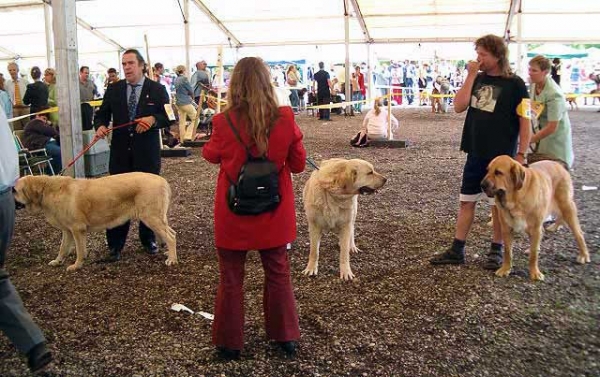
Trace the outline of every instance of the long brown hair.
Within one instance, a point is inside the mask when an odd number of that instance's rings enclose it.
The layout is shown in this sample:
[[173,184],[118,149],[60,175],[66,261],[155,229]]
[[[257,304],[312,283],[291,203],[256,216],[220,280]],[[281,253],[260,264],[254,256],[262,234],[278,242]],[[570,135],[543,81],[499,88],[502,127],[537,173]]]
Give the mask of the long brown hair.
[[492,34],[489,34],[479,38],[475,42],[475,47],[481,47],[498,59],[498,65],[501,71],[501,75],[504,77],[509,77],[513,75],[508,58],[509,52],[508,48],[504,40],[500,37]]
[[[378,97],[374,102],[374,106],[373,108],[375,112],[375,115],[378,116],[381,112],[381,107],[380,109],[381,103],[380,105],[380,100]],[[389,98],[388,99],[389,101]]]
[[271,81],[270,73],[262,59],[254,57],[247,57],[240,60],[236,65],[232,73],[228,90],[226,110],[230,110],[236,113],[247,126],[247,130],[261,155],[268,149],[268,135],[270,130],[274,125],[279,115],[278,107]]

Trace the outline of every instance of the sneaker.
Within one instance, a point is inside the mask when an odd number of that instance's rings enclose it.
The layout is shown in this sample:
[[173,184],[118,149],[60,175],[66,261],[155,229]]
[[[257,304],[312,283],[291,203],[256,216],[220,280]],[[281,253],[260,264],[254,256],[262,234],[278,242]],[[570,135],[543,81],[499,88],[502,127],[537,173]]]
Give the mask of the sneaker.
[[34,375],[38,375],[44,372],[46,368],[52,360],[52,356],[50,352],[46,347],[45,341],[36,345],[29,351],[27,355],[28,359],[28,366],[30,370]]
[[502,266],[503,258],[503,251],[501,250],[490,250],[487,255],[487,259],[484,264],[483,269],[496,271],[497,270]]
[[465,264],[465,255],[464,251],[462,252],[457,252],[450,248],[442,253],[437,255],[430,259],[430,264],[437,265],[452,264],[456,265],[461,264]]

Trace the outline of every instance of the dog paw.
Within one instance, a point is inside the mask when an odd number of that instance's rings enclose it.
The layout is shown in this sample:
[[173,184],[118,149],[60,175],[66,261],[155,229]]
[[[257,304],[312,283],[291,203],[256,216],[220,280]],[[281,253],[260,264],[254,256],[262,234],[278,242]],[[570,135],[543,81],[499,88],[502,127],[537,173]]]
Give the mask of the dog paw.
[[340,272],[340,279],[345,281],[352,280],[355,276],[350,269],[344,270],[346,269],[342,269]]
[[534,271],[530,271],[530,277],[532,281],[543,281],[544,279],[544,275],[538,270],[532,270]]
[[77,270],[81,268],[83,266],[80,264],[75,263],[67,267],[67,271],[70,272],[76,271]]
[[47,264],[54,267],[59,266],[62,264],[62,261],[61,261],[57,259],[51,261]]
[[355,246],[353,247],[351,247],[350,250],[351,252],[356,253],[362,252],[362,250]]
[[305,270],[303,270],[303,274],[309,276],[316,276],[318,272],[318,267],[316,266],[307,266]]
[[511,268],[500,267],[495,273],[496,276],[501,277],[507,277],[511,272]]
[[174,265],[178,263],[178,260],[175,258],[168,258],[165,262],[166,265],[169,266]]
[[589,263],[591,260],[589,254],[585,254],[587,255],[578,255],[577,260],[578,263],[582,264]]

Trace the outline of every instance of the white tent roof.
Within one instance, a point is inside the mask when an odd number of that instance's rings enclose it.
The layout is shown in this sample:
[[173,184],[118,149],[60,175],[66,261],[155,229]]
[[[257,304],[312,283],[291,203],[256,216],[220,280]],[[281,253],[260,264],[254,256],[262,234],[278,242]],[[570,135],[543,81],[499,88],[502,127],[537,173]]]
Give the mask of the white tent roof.
[[[317,47],[344,43],[344,0],[259,0],[251,1],[229,0],[189,0],[190,43],[192,56],[216,55],[215,47],[219,45],[243,47],[238,51],[244,56],[258,46],[293,46],[283,51],[314,51]],[[516,39],[519,21],[517,0],[348,0],[348,11],[350,15],[350,42],[357,45],[371,42],[377,46],[388,43],[469,42],[484,34],[504,35],[506,29],[510,30],[511,39]],[[144,48],[144,34],[148,37],[151,56],[171,58],[180,62],[184,60],[184,23],[182,11],[175,0],[78,0],[76,4],[79,23],[78,42],[80,56],[84,57],[102,53],[114,53],[114,62],[118,63],[116,51],[122,48]],[[598,42],[600,38],[600,0],[521,0],[521,42]],[[0,0],[0,60],[12,59],[16,56],[44,61],[46,52],[44,17],[44,0]],[[186,0],[178,0],[182,7]]]

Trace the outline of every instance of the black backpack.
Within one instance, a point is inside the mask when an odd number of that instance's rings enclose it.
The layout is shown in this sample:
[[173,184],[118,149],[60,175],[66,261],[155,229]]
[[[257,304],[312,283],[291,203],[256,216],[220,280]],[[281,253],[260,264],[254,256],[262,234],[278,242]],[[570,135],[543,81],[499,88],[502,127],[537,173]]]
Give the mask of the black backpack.
[[273,210],[278,206],[281,200],[279,192],[279,172],[275,163],[269,160],[265,154],[258,157],[254,157],[246,144],[244,144],[237,130],[232,123],[227,111],[225,115],[227,122],[238,140],[245,148],[247,155],[247,160],[241,168],[236,182],[227,177],[231,183],[227,195],[227,202],[229,207],[232,212],[238,215],[256,215]]

